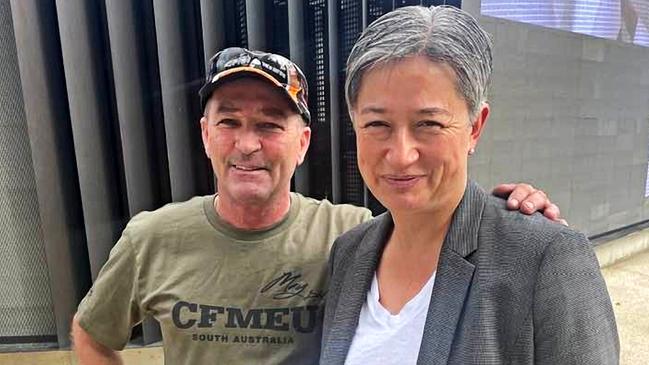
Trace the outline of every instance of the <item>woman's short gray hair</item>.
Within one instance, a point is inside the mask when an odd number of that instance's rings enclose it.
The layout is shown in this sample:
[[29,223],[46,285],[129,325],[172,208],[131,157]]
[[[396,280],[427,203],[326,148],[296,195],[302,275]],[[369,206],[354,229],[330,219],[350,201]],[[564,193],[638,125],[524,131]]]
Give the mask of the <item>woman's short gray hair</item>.
[[490,36],[483,30],[472,16],[464,11],[450,6],[425,7],[419,6],[410,6],[397,9],[382,16],[367,27],[354,46],[347,61],[347,77],[345,85],[346,99],[350,111],[356,103],[362,78],[365,72],[377,66],[411,56],[424,55],[432,61],[449,65],[455,71],[457,91],[465,100],[472,120],[478,112],[482,103],[486,101],[486,96],[492,69],[492,56]]

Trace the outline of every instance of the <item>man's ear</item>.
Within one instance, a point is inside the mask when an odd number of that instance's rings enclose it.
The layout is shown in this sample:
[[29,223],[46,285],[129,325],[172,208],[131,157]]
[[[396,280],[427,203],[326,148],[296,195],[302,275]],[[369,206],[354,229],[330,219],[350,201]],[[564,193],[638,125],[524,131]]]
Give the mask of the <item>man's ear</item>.
[[490,112],[489,103],[484,102],[481,107],[479,111],[473,121],[471,129],[471,137],[470,148],[475,149],[480,137],[483,130],[486,124]]
[[303,163],[306,154],[310,145],[311,131],[310,126],[303,126],[300,136],[300,144],[298,154],[297,163],[297,167]]
[[207,119],[204,115],[200,120],[201,130],[201,135],[205,153],[209,160],[211,153],[210,154],[209,140],[209,128]]

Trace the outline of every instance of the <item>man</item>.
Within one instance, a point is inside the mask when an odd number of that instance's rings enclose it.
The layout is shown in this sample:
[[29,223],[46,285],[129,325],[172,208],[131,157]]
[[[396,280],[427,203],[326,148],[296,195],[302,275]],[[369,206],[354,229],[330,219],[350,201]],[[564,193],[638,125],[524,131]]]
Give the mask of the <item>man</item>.
[[[311,137],[306,78],[295,64],[281,56],[238,48],[229,48],[218,53],[211,59],[206,83],[200,92],[204,115],[200,122],[204,147],[217,178],[218,195],[194,198],[184,203],[171,204],[152,212],[140,213],[130,221],[90,291],[80,305],[73,323],[75,349],[82,364],[120,364],[116,350],[122,349],[129,339],[131,328],[147,315],[152,315],[161,323],[166,364],[258,363],[311,364],[318,361],[323,303],[326,292],[326,263],[331,243],[338,235],[371,217],[367,209],[315,200],[290,192],[290,181],[295,169],[304,159]],[[558,218],[558,208],[528,185],[521,185],[511,198],[545,210],[548,216]],[[513,187],[503,186],[502,193],[507,194]]]

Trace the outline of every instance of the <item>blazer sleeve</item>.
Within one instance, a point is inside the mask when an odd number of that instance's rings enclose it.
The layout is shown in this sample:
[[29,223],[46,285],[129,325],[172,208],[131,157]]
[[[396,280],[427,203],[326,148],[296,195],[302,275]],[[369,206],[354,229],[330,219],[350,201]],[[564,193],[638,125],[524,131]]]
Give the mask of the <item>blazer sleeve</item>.
[[[333,319],[337,300],[336,291],[332,289],[333,282],[332,284],[334,269],[334,262],[336,254],[336,250],[339,241],[338,237],[334,242],[331,248],[328,263],[328,282],[329,288],[325,297],[325,305],[323,317],[323,324],[321,340],[321,350],[325,348],[328,342],[330,324]],[[322,363],[322,352],[321,354],[320,362]]]
[[619,360],[619,341],[611,302],[595,255],[590,243],[583,234],[567,230],[559,233],[554,241],[546,247],[540,267],[534,294],[534,302],[533,315],[535,339],[535,364],[617,364]]

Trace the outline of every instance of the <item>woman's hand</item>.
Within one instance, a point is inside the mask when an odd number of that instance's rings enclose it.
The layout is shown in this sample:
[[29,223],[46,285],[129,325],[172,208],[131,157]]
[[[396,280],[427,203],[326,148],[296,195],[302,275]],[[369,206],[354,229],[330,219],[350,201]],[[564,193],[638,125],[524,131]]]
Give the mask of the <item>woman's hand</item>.
[[561,218],[559,208],[556,204],[552,203],[545,193],[541,190],[537,189],[530,185],[525,183],[511,183],[507,184],[501,184],[497,186],[492,190],[492,194],[502,198],[507,199],[507,208],[514,210],[519,210],[521,213],[529,215],[537,211],[541,212],[545,217],[549,219],[567,226],[568,224],[566,220]]

